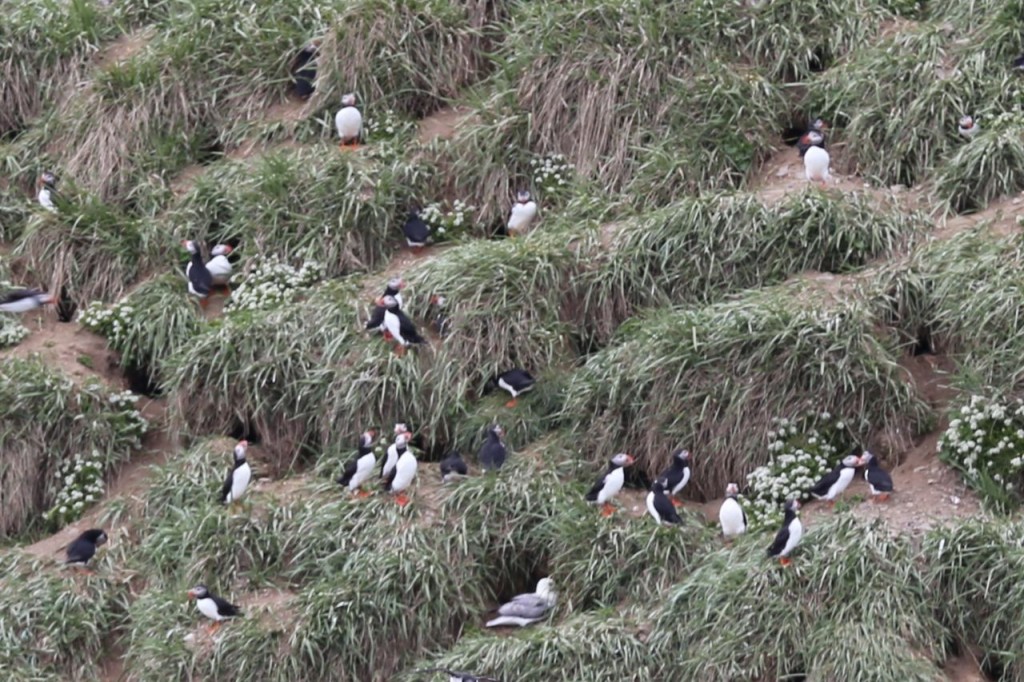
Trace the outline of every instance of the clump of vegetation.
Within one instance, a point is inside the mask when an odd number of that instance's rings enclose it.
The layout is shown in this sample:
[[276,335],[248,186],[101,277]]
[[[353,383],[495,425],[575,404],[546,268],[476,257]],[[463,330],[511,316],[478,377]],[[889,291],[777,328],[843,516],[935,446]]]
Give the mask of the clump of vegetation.
[[[962,147],[941,169],[937,176],[938,193],[953,211],[962,211],[983,208],[993,199],[1019,192],[1024,186],[1024,111],[1018,106],[1017,110],[1004,112],[981,122],[982,131]],[[1017,97],[1021,94],[1018,88]]]
[[423,208],[419,215],[431,228],[431,233],[433,242],[457,241],[464,238],[473,231],[471,217],[476,208],[460,200],[455,200],[452,204],[450,210],[445,210],[440,202],[432,203]]
[[0,316],[0,348],[16,345],[29,335],[29,330],[16,318],[5,315]]
[[258,260],[254,267],[246,273],[240,284],[234,288],[228,306],[230,310],[258,310],[271,308],[291,300],[296,291],[310,287],[323,277],[324,269],[320,263],[313,261],[304,262],[300,268],[295,268],[277,258],[265,257]]
[[58,471],[61,487],[56,496],[55,505],[46,513],[46,519],[53,530],[57,530],[81,517],[87,507],[100,499],[104,490],[104,468],[101,454],[94,450],[91,455],[84,458],[78,452],[63,463]]

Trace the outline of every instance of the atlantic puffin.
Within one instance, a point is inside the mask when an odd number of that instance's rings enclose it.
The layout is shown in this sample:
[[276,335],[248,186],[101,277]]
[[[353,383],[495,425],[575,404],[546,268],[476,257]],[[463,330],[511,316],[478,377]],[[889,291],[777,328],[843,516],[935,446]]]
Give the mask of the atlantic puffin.
[[864,450],[861,460],[862,465],[867,464],[863,475],[868,484],[871,492],[873,502],[883,502],[888,500],[894,489],[893,482],[891,476],[888,472],[881,468],[878,458],[872,453]]
[[464,477],[468,475],[468,467],[458,450],[454,450],[439,463],[442,481],[443,483],[447,483],[460,477]]
[[383,294],[375,300],[374,308],[369,319],[366,323],[365,328],[368,332],[376,330],[383,332],[390,338],[390,333],[384,328],[384,316],[386,309],[381,303],[382,298],[388,296],[392,296],[398,304],[400,309],[403,304],[403,299],[401,294],[401,290],[405,285],[405,281],[400,277],[395,277],[388,280],[385,287]]
[[[406,448],[401,453],[390,475],[384,479],[384,488],[396,495],[395,500],[399,506],[405,506],[409,501],[406,491],[412,482],[417,472],[418,462],[411,450]],[[400,434],[399,438],[404,440],[405,436]]]
[[235,446],[233,452],[233,465],[226,478],[220,492],[220,501],[224,504],[230,504],[237,503],[245,493],[252,477],[252,470],[246,459],[246,454],[249,443],[245,440],[240,440]]
[[352,92],[342,96],[342,107],[337,113],[335,117],[336,128],[341,141],[340,146],[341,150],[358,148],[363,124],[362,115],[356,106],[356,96]]
[[855,474],[855,469],[861,465],[858,456],[852,454],[845,457],[829,472],[822,477],[809,492],[817,499],[829,502],[830,506],[834,506],[835,500],[849,485]]
[[386,481],[392,477],[399,458],[406,452],[409,436],[405,433],[398,433],[395,438],[394,442],[387,449],[385,458],[382,462],[381,468],[380,477]]
[[609,462],[608,468],[587,493],[585,499],[590,502],[602,505],[602,516],[611,516],[614,512],[614,507],[609,503],[622,489],[625,479],[624,467],[628,467],[634,463],[634,459],[631,455],[624,453],[618,453]]
[[653,484],[646,498],[646,504],[648,512],[659,525],[675,524],[679,524],[683,521],[679,516],[674,506],[665,491],[665,481],[661,479],[656,479]]
[[408,246],[417,252],[427,245],[430,239],[431,233],[431,227],[422,219],[417,211],[411,210],[403,226],[403,232]]
[[965,115],[959,119],[958,128],[959,134],[968,139],[971,139],[977,135],[980,131],[980,127],[970,115]]
[[516,595],[508,602],[500,606],[498,610],[498,617],[487,622],[485,627],[493,627],[511,625],[523,627],[541,619],[554,607],[557,601],[557,594],[554,588],[554,581],[550,578],[543,578],[538,581],[535,593]]
[[294,95],[300,99],[305,100],[309,98],[315,90],[314,82],[317,74],[316,59],[321,40],[315,39],[305,46],[295,57],[291,66],[291,73],[294,80],[292,91]]
[[11,313],[22,313],[37,309],[44,305],[51,305],[56,303],[56,299],[52,296],[41,291],[33,289],[17,289],[5,292],[0,299],[0,311]]
[[[799,138],[796,145],[800,156],[803,157],[811,146],[816,146],[825,147],[825,135],[828,128],[827,124],[820,118],[816,118],[811,124],[807,132]],[[810,133],[819,133],[818,137],[812,137]]]
[[492,379],[493,384],[510,394],[511,398],[505,406],[509,408],[514,408],[517,404],[517,399],[520,394],[527,392],[533,389],[537,380],[526,370],[519,368],[515,368],[498,375]]
[[746,514],[738,500],[739,489],[737,483],[727,483],[726,496],[720,508],[719,515],[720,524],[724,538],[728,540],[745,533],[747,526]]
[[232,253],[233,249],[230,245],[224,244],[216,244],[211,251],[211,259],[206,263],[206,267],[210,274],[212,279],[211,286],[216,286],[223,287],[226,293],[230,296],[230,289],[229,284],[233,271],[233,267],[227,256]]
[[214,633],[221,626],[221,622],[229,618],[242,616],[242,613],[238,607],[211,593],[205,585],[200,584],[189,590],[188,595],[190,599],[195,599],[199,611],[214,622],[209,629],[210,634]]
[[507,229],[509,236],[514,236],[522,234],[528,231],[537,215],[538,210],[536,202],[533,201],[529,192],[525,190],[519,190],[517,194],[516,200],[511,209],[510,216],[507,225]]
[[83,532],[67,546],[65,565],[70,566],[87,568],[88,563],[94,556],[98,547],[106,543],[109,538],[103,529],[93,528]]
[[689,482],[691,474],[690,462],[691,458],[690,452],[685,449],[679,449],[672,456],[672,464],[657,477],[665,482],[665,488],[669,495],[674,506],[682,506],[683,504],[677,497]]
[[778,557],[782,565],[786,566],[790,564],[789,556],[799,543],[803,534],[803,527],[798,515],[800,504],[798,500],[794,499],[786,502],[784,508],[784,520],[772,544],[767,551],[767,555],[771,558]]
[[499,682],[498,678],[487,677],[465,672],[454,671],[447,668],[443,668],[437,667],[417,670],[416,673],[427,674],[438,672],[443,673],[448,676],[449,682]]
[[58,210],[53,200],[56,190],[57,177],[51,172],[46,171],[41,174],[37,184],[38,188],[37,199],[39,204],[48,211],[56,213]]
[[372,474],[376,459],[373,449],[373,442],[377,432],[371,429],[361,434],[357,456],[348,462],[342,475],[336,480],[340,485],[348,487],[350,492],[357,497],[365,497],[370,494],[361,488],[362,484],[368,480]]
[[803,155],[805,170],[805,175],[808,181],[817,181],[823,186],[831,180],[830,170],[830,154],[821,146],[824,142],[824,137],[822,133],[811,130],[804,136],[810,145]]
[[502,439],[505,434],[504,429],[499,425],[493,425],[488,429],[486,438],[479,451],[477,457],[479,462],[485,471],[495,471],[500,469],[506,460],[507,456],[507,449],[505,444]]
[[444,338],[447,334],[450,327],[450,322],[446,313],[447,301],[446,297],[442,295],[433,295],[430,299],[430,313],[431,324],[439,337]]
[[213,277],[203,261],[198,245],[192,240],[183,240],[182,245],[191,253],[191,259],[186,268],[186,275],[188,279],[188,287],[189,293],[199,298],[200,306],[205,309],[208,303],[208,297],[212,288]]
[[415,325],[401,310],[396,299],[392,296],[385,296],[379,299],[379,304],[385,308],[383,322],[385,330],[396,343],[395,350],[396,355],[403,356],[409,345],[425,343],[425,339],[420,335]]

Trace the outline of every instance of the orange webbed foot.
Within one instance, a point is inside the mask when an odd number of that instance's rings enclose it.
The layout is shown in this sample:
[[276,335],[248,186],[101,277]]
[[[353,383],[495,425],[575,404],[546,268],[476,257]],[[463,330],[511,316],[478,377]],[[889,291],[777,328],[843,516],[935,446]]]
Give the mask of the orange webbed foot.
[[615,509],[610,503],[605,503],[602,508],[601,515],[605,517],[613,516]]
[[780,557],[780,565],[784,567],[788,567],[791,563],[790,559],[786,557]]
[[401,507],[405,507],[410,501],[407,495],[403,492],[398,494],[395,499],[396,503]]
[[517,399],[512,399],[505,403],[505,407],[510,408],[515,408],[517,405]]

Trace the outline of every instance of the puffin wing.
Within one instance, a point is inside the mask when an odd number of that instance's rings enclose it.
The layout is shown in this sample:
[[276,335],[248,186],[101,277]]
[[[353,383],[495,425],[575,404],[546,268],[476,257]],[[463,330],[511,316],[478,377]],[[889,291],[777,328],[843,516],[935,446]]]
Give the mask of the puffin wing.
[[84,538],[79,537],[68,546],[66,553],[67,558],[65,563],[83,563],[87,562],[95,555],[96,549],[95,544]]
[[430,235],[430,227],[418,216],[410,216],[403,227],[403,232],[408,240],[412,242],[421,244],[426,242]]
[[349,461],[346,465],[343,473],[341,477],[337,479],[337,482],[342,485],[348,485],[354,475],[356,474],[358,466],[358,457]]
[[682,521],[673,505],[667,496],[663,494],[659,495],[655,494],[653,501],[654,507],[663,522],[678,524]]
[[868,469],[866,473],[866,477],[870,485],[877,490],[881,492],[893,492],[893,483],[890,473],[877,466]]
[[784,550],[789,540],[790,534],[789,524],[787,520],[779,530],[772,544],[768,550],[768,556],[772,557],[777,556]]
[[588,501],[593,502],[597,501],[598,495],[604,487],[608,473],[604,473],[599,479],[585,495],[585,499]]
[[234,478],[234,468],[229,470],[229,471],[220,492],[220,502],[225,503],[231,490]]
[[0,299],[0,305],[11,303],[40,295],[42,295],[42,292],[32,289],[19,289],[6,292]]
[[502,616],[506,616],[529,619],[541,618],[550,608],[550,604],[548,600],[536,594],[516,595],[511,601],[506,603],[499,607],[498,614]]
[[369,319],[366,323],[365,328],[367,330],[374,330],[379,329],[384,325],[385,313],[386,309],[382,306],[375,306]]
[[424,339],[419,333],[414,323],[399,309],[396,314],[399,321],[399,328],[403,339],[412,344],[424,343]]
[[212,276],[210,272],[202,261],[201,255],[198,252],[192,255],[192,260],[186,271],[188,277],[194,291],[199,295],[205,296],[209,293],[212,286]]
[[842,465],[839,465],[820,479],[810,491],[812,495],[821,496],[826,495],[831,487],[839,480],[842,468]]
[[219,597],[211,594],[210,597],[216,605],[219,614],[224,617],[232,617],[241,616],[242,613],[238,607]]

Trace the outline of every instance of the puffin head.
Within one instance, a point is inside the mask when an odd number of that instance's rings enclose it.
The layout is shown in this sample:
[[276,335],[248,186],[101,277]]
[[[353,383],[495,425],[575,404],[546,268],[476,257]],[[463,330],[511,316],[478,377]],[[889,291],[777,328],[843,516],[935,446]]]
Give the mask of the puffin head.
[[530,201],[531,196],[529,191],[525,190],[519,190],[517,193],[517,201],[520,203],[526,203]]
[[390,310],[398,308],[398,304],[397,299],[390,295],[386,295],[379,299],[379,305],[386,308]]
[[56,175],[50,171],[45,171],[40,175],[39,183],[48,187],[53,187],[57,184],[58,179]]
[[395,443],[396,447],[401,448],[406,446],[408,441],[408,435],[405,433],[399,433],[395,439]]
[[799,511],[801,505],[798,499],[791,499],[786,502],[784,506],[784,510],[788,511],[792,511],[795,513]]
[[726,491],[726,497],[732,497],[738,495],[739,491],[739,488],[737,484],[731,482],[727,484]]
[[105,544],[108,540],[108,536],[103,529],[94,528],[84,531],[81,536],[84,539],[88,540],[97,546]]
[[828,130],[828,123],[819,117],[814,120],[811,125],[809,129],[823,133]]
[[968,115],[965,115],[960,118],[959,122],[959,126],[966,129],[971,129],[974,125],[974,121],[972,116]]
[[496,437],[501,438],[505,435],[505,431],[502,426],[498,424],[494,424],[490,430]]
[[43,305],[53,305],[57,303],[56,297],[50,294],[42,293],[38,293],[35,298],[38,302]]
[[688,465],[691,459],[691,455],[689,451],[685,449],[681,449],[674,454],[674,458],[680,463],[684,465]]
[[233,453],[235,460],[240,462],[245,460],[246,456],[246,452],[249,444],[247,440],[240,440],[234,448]]
[[446,298],[442,295],[438,295],[436,294],[431,296],[430,300],[430,304],[435,306],[442,307],[446,306]]
[[852,454],[843,458],[842,463],[843,467],[850,467],[855,468],[861,466],[861,459],[857,456]]
[[405,287],[405,280],[401,277],[394,277],[389,279],[387,283],[387,288],[397,291],[399,291]]
[[194,587],[188,591],[188,595],[189,599],[203,599],[209,596],[209,592],[207,587],[203,584],[199,584]]
[[347,93],[342,96],[342,106],[348,107],[355,106],[356,102],[356,97],[354,93]]
[[377,435],[377,430],[372,428],[364,432],[361,436],[361,440],[365,442],[368,446],[376,437]]
[[181,245],[186,249],[192,254],[196,254],[197,250],[194,240],[182,240]]
[[233,249],[230,245],[224,244],[217,244],[211,251],[211,256],[219,256],[223,255],[226,256],[232,253]]
[[877,461],[875,457],[870,451],[864,451],[860,459],[861,466],[869,465],[873,462]]
[[632,456],[626,453],[618,453],[610,460],[614,466],[623,467],[631,466],[635,460]]
[[653,482],[651,488],[651,492],[664,492],[667,486],[667,481],[662,478],[656,478]]
[[806,138],[807,142],[812,145],[821,145],[824,141],[824,135],[820,131],[816,130],[812,130],[807,133]]

